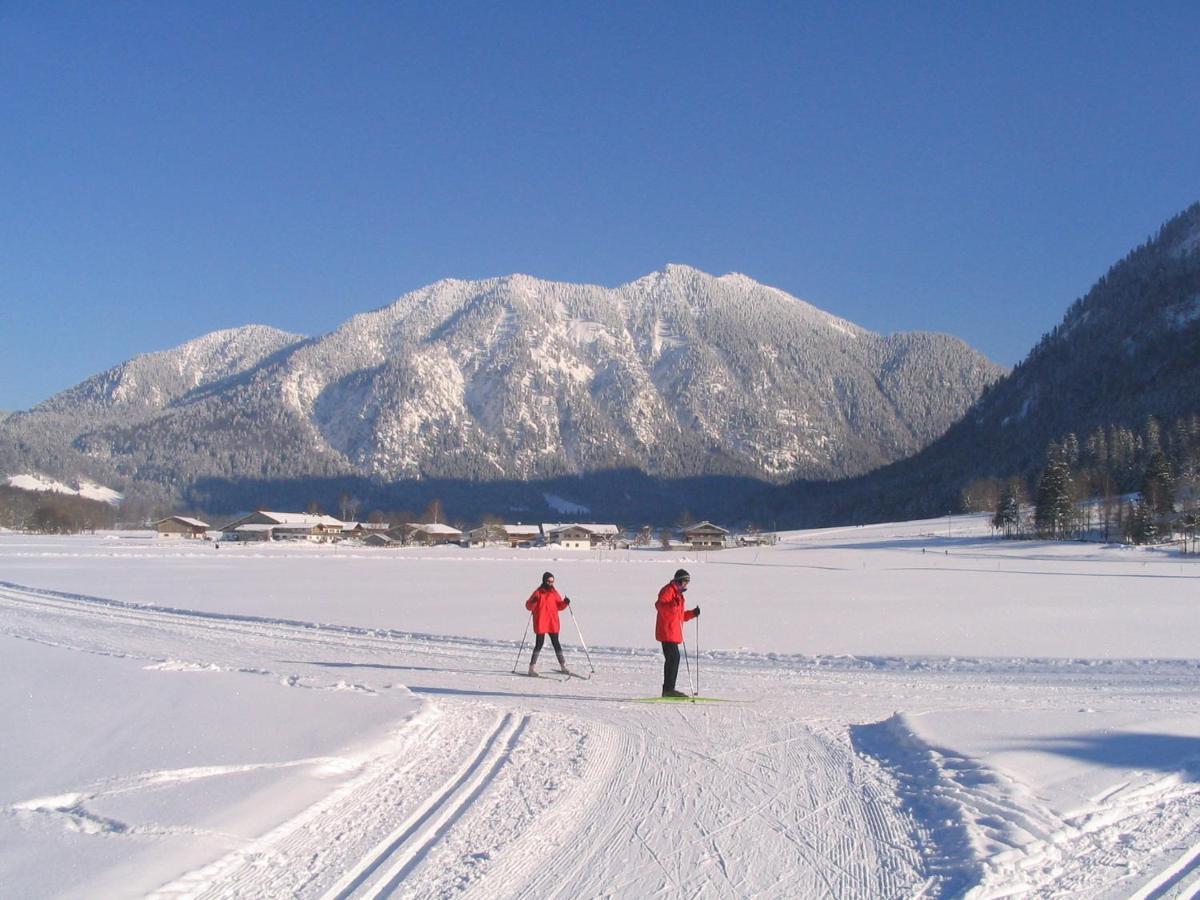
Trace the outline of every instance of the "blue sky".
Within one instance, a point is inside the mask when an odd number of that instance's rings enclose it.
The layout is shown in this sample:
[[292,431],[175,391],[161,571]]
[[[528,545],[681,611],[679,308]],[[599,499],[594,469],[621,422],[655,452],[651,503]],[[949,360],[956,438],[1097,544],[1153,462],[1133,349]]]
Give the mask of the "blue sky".
[[138,353],[164,349],[216,329],[259,323],[313,335],[441,277],[478,278],[521,272],[544,278],[617,285],[676,261],[718,274],[737,270],[877,332],[924,329],[953,333],[1006,366],[1016,363],[1108,267],[1200,196],[1200,6],[1195,3],[462,3],[0,2],[0,349],[0,409],[22,409]]

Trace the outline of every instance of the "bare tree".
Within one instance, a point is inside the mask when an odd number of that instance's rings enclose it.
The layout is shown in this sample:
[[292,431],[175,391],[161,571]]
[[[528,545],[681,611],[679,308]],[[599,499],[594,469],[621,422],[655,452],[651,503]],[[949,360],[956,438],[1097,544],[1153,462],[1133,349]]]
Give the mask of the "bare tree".
[[441,499],[435,498],[429,504],[426,508],[422,516],[422,522],[428,524],[441,524],[445,517],[445,512]]

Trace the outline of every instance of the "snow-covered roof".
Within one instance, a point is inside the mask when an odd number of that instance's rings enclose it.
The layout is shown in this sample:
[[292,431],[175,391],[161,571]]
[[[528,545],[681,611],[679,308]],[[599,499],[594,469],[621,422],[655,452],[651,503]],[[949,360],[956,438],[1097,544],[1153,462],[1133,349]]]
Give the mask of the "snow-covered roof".
[[715,531],[726,534],[730,532],[726,529],[707,521],[704,521],[699,523],[691,525],[681,530],[685,533],[690,533],[702,530],[711,531]]
[[541,527],[544,534],[551,534],[564,531],[573,528],[581,529],[596,535],[616,535],[620,533],[619,527],[614,524],[576,523],[544,523]]
[[278,526],[271,524],[261,524],[256,523],[252,524],[244,524],[236,526],[232,530],[236,532],[269,532],[273,530]]
[[257,514],[271,519],[278,525],[290,527],[314,527],[321,526],[342,528],[346,524],[332,516],[302,513],[274,512],[262,510]]
[[502,527],[506,534],[510,536],[538,536],[541,532],[539,526],[535,525],[503,525]]
[[165,518],[155,523],[157,525],[161,524],[165,522],[174,521],[179,522],[194,528],[198,528],[207,530],[210,526],[206,523],[197,519],[183,516],[173,515]]
[[430,523],[428,524],[416,524],[412,525],[413,529],[429,534],[461,534],[461,531],[451,526],[439,523]]

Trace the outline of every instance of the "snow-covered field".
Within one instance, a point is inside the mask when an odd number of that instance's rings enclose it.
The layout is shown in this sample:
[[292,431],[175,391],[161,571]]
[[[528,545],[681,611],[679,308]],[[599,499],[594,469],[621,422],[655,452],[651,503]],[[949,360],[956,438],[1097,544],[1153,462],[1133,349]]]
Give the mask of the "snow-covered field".
[[[193,544],[129,534],[60,538],[0,534],[0,897],[215,897],[627,897],[1194,896],[1200,889],[1200,562],[1163,551],[991,540],[980,518],[791,533],[777,547],[697,554],[490,549],[380,550],[329,546]],[[592,671],[575,627],[582,626],[596,674],[589,681],[512,675],[526,620],[522,602],[550,568],[578,618],[563,614],[569,662],[581,673]],[[693,573],[689,599],[704,611],[688,628],[688,674],[721,703],[642,703],[661,686],[661,654],[653,641],[654,595],[680,565]]]

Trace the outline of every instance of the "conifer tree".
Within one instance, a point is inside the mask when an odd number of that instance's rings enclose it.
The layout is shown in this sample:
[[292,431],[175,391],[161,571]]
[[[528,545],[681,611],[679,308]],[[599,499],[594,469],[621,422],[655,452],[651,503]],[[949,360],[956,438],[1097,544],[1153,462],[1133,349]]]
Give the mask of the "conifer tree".
[[1011,537],[1016,531],[1019,524],[1020,516],[1019,502],[1014,492],[1006,485],[1002,492],[992,520],[993,527],[1004,532],[1006,537]]
[[1052,446],[1046,467],[1038,481],[1035,500],[1035,526],[1039,536],[1056,539],[1064,538],[1068,535],[1073,509],[1071,472],[1064,453],[1060,447]]
[[1150,460],[1141,487],[1142,497],[1152,512],[1160,516],[1168,515],[1173,512],[1175,496],[1175,479],[1169,462],[1164,453],[1159,450]]

